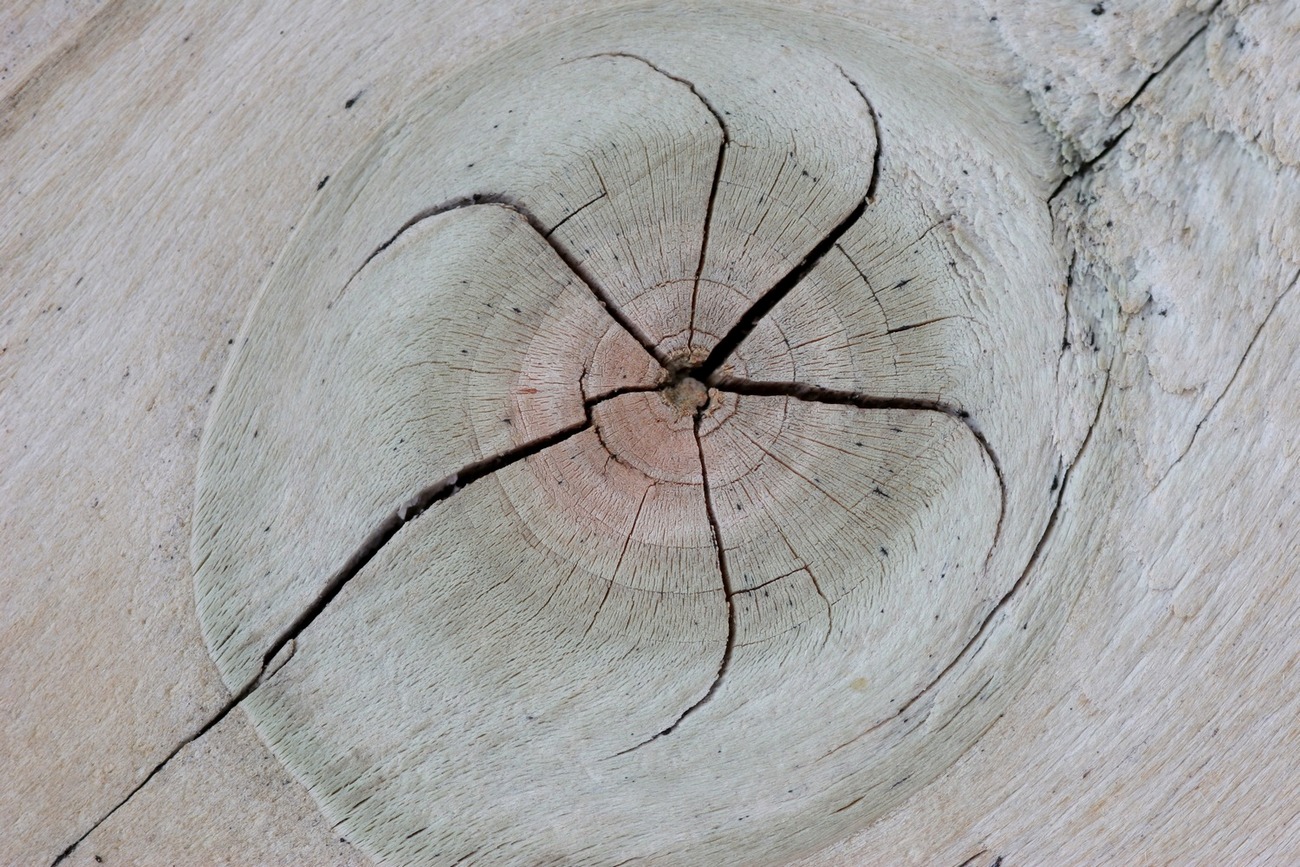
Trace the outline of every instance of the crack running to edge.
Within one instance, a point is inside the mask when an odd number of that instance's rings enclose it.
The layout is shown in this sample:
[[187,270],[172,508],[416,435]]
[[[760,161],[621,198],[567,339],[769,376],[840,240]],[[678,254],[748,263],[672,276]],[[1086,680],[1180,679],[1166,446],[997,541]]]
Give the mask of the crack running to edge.
[[[690,375],[716,388],[742,394],[791,396],[798,399],[873,408],[937,411],[961,420],[976,438],[995,468],[1003,498],[994,542],[1000,532],[1005,504],[1005,489],[1000,464],[983,434],[971,423],[968,414],[942,402],[917,399],[875,398],[796,383],[769,383],[737,379],[717,374],[720,367],[761,321],[839,242],[874,199],[880,172],[881,146],[879,119],[872,104],[857,82],[836,66],[866,104],[877,140],[866,196],[797,265],[758,298],[701,363],[690,369],[674,370],[653,341],[625,315],[586,267],[552,237],[554,231],[582,210],[608,195],[607,191],[578,207],[549,229],[518,198],[502,193],[476,193],[458,197],[419,211],[367,256],[344,284],[337,297],[341,297],[364,268],[414,226],[439,214],[476,206],[501,206],[521,216],[585,285],[613,320],[640,344],[651,357],[675,376],[669,382],[653,386],[619,387],[583,401],[584,420],[536,440],[470,464],[407,500],[377,526],[326,584],[313,603],[301,612],[265,652],[260,670],[201,727],[172,750],[122,800],[56,857],[51,867],[65,861],[85,839],[126,804],[187,746],[205,735],[291,659],[297,637],[313,623],[346,586],[405,525],[475,481],[558,444],[594,426],[592,416],[596,405],[629,392],[666,390],[681,375]],[[700,430],[705,404],[695,414],[694,429],[699,454],[706,510],[717,554],[728,614],[728,633],[718,671],[702,698],[682,712],[670,726],[640,744],[616,754],[623,755],[675,730],[691,713],[712,699],[730,667],[736,631],[734,595],[705,465]],[[708,238],[727,147],[731,144],[730,132],[721,114],[688,80],[669,73],[644,58],[630,53],[610,53],[596,56],[622,57],[643,63],[656,72],[687,87],[715,118],[723,136],[715,165],[692,296],[692,335],[698,291],[708,245]],[[272,670],[271,663],[288,646],[289,656]]]
[[796,382],[779,382],[752,380],[721,374],[713,374],[706,382],[711,387],[741,395],[789,397],[808,402],[853,406],[859,409],[921,411],[941,413],[959,421],[975,439],[993,468],[999,487],[999,514],[988,556],[991,556],[1000,539],[1007,501],[1007,489],[1000,460],[988,440],[967,411],[943,401],[919,398],[872,396],[857,392],[832,389]]
[[205,735],[279,670],[288,659],[272,668],[271,664],[287,646],[292,657],[295,639],[317,619],[350,581],[357,576],[401,529],[437,503],[447,499],[474,482],[561,443],[593,426],[593,408],[604,402],[628,393],[659,390],[664,386],[626,386],[616,388],[583,401],[584,420],[496,455],[470,463],[457,472],[423,489],[397,507],[363,541],[360,546],[332,576],[311,604],[298,615],[265,652],[259,671],[206,722],[193,734],[183,740],[169,753],[122,799],[54,859],[52,867],[66,860],[86,838],[121,809],[187,746]]
[[722,136],[719,146],[706,208],[699,258],[694,277],[691,300],[691,312],[687,344],[692,345],[694,340],[696,313],[700,282],[705,264],[716,200],[724,167],[726,153],[732,142],[730,131],[721,112],[700,92],[693,82],[685,78],[672,74],[644,57],[628,52],[606,52],[592,56],[629,59],[643,64],[655,72],[687,88],[713,117],[719,128]]
[[294,640],[317,618],[342,590],[404,526],[419,517],[435,504],[447,499],[474,482],[559,444],[586,430],[593,428],[593,412],[596,406],[627,393],[659,390],[664,386],[628,386],[614,389],[583,401],[584,419],[554,432],[492,456],[471,463],[440,481],[426,487],[404,502],[370,533],[355,552],[330,579],[312,604],[290,624],[264,654],[261,672],[240,693],[244,696],[265,679],[267,668],[284,647]]
[[789,272],[758,298],[713,348],[704,361],[689,371],[694,376],[702,380],[709,380],[752,332],[759,322],[812,271],[831,249],[837,247],[845,234],[861,217],[870,203],[874,202],[880,174],[880,164],[883,147],[878,115],[873,105],[860,86],[840,65],[836,66],[840,74],[854,89],[866,105],[876,139],[870,175],[864,198]]
[[1046,544],[1053,534],[1059,518],[1066,491],[1074,469],[1090,442],[1101,416],[1107,397],[1111,378],[1108,370],[1094,416],[1074,458],[1061,474],[1061,479],[1056,498],[1043,530],[1021,574],[1013,584],[990,610],[974,634],[966,643],[962,649],[932,681],[899,709],[898,713],[905,713],[923,695],[935,687],[989,630],[995,617],[1006,608],[1012,598],[1023,586],[1039,560]]
[[662,366],[666,366],[666,359],[655,342],[647,334],[628,318],[591,272],[565,247],[552,237],[554,231],[579,212],[605,196],[601,195],[585,203],[548,229],[525,203],[515,197],[502,193],[476,193],[459,197],[422,210],[410,218],[387,240],[375,248],[346,281],[338,296],[344,295],[353,281],[377,256],[393,244],[406,232],[421,222],[447,212],[477,206],[496,206],[505,208],[519,215],[552,249],[567,267],[585,284],[596,300],[618,325],[634,338],[650,356]]
[[55,867],[67,859],[87,837],[114,815],[151,781],[159,772],[187,746],[205,735],[216,726],[261,683],[261,674],[237,694],[228,699],[217,712],[192,735],[181,741],[175,748],[153,767],[153,769],[101,818],[63,850],[52,862],[51,867]]
[[[1145,78],[1123,105],[1110,116],[1110,121],[1118,118],[1132,107],[1155,79],[1174,64],[1198,38],[1206,32],[1214,15],[1222,4],[1223,0],[1217,0],[1205,14],[1205,22],[1197,29],[1162,63]],[[1103,159],[1114,149],[1132,127],[1131,121],[1127,126],[1104,142],[1100,151],[1091,158],[1081,163],[1075,171],[1066,175],[1047,198],[1048,205],[1061,193],[1070,181],[1086,176]]]
[[892,719],[905,714],[924,696],[935,688],[955,667],[967,655],[983,647],[994,620],[1009,604],[1012,599],[1023,587],[1040,558],[1057,525],[1072,472],[1087,448],[1102,414],[1111,380],[1109,370],[1094,415],[1084,439],[1070,464],[1063,470],[1055,501],[1043,530],[1019,577],[988,612],[973,635],[934,678],[903,704],[888,718],[879,722],[842,744],[829,751],[826,755],[830,755],[854,743],[884,725]]
[[736,618],[733,586],[728,568],[723,540],[712,497],[700,431],[703,415],[708,406],[707,402],[696,410],[694,421],[694,432],[699,456],[706,512],[711,534],[714,540],[727,611],[727,637],[717,673],[701,698],[681,712],[669,726],[634,746],[614,754],[611,758],[622,756],[670,734],[682,724],[688,716],[708,702],[716,693],[730,668],[733,655],[736,632]]
[[866,194],[867,202],[874,202],[880,174],[880,166],[883,147],[879,117],[872,103],[859,83],[849,75],[841,65],[836,64],[837,69],[841,75],[856,91],[866,106],[871,121],[875,142],[870,178]]

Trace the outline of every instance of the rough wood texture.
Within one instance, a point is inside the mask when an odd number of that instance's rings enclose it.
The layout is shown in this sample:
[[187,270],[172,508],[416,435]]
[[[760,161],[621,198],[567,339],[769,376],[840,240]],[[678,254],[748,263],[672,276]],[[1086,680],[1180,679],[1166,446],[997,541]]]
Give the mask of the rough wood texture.
[[[1002,704],[927,781],[879,814],[836,830],[840,840],[805,857],[805,864],[902,863],[1288,862],[1300,857],[1296,804],[1295,589],[1295,382],[1300,370],[1297,98],[1299,18],[1292,3],[975,3],[837,10],[963,67],[983,86],[1033,107],[1027,134],[1044,166],[1022,200],[1005,184],[983,202],[960,199],[961,187],[922,186],[933,219],[956,213],[962,274],[1019,258],[1042,273],[1022,325],[980,339],[1022,354],[1049,317],[1052,331],[1028,377],[971,359],[936,394],[1002,394],[1003,403],[973,408],[1004,461],[1019,442],[1029,467],[1041,433],[1066,457],[1067,474],[1011,468],[1008,480],[1057,498],[1013,616],[1030,625],[1026,654],[1007,684],[956,696]],[[221,679],[199,630],[189,552],[198,450],[215,389],[247,310],[312,202],[334,195],[346,160],[433,82],[531,25],[573,14],[579,4],[447,6],[397,13],[257,3],[222,12],[113,3],[97,7],[18,5],[2,38],[7,68],[0,128],[0,293],[0,455],[4,468],[0,689],[2,862],[51,863],[80,839],[64,863],[365,862],[256,734],[232,693],[247,676]],[[850,240],[808,277],[825,301],[778,304],[749,345],[827,328],[852,263],[872,256]],[[971,311],[952,304],[935,312],[855,311],[926,359],[934,345],[969,345]],[[871,361],[819,369],[820,354],[761,369],[747,355],[745,377],[854,393]],[[805,433],[859,409],[752,393],[746,406],[797,403]],[[461,513],[521,480],[520,465],[447,501]],[[309,663],[295,641],[261,673],[268,685]],[[1000,675],[1018,645],[993,643],[983,665]],[[681,676],[684,667],[648,664],[646,676]],[[825,607],[808,606],[806,620],[824,631]],[[274,705],[275,694],[258,689],[249,704]],[[982,306],[975,318],[1020,323]],[[951,718],[931,708],[921,731]],[[938,137],[960,151],[978,141]],[[917,248],[916,262],[947,260]]]

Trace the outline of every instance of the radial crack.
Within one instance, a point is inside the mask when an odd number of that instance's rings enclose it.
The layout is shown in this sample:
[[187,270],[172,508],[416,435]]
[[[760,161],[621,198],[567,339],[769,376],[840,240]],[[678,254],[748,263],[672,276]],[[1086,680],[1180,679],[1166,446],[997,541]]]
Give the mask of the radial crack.
[[[703,379],[712,376],[761,321],[825,256],[863,214],[868,204],[873,201],[880,173],[880,162],[882,143],[878,116],[872,104],[857,82],[848,75],[842,67],[837,66],[838,71],[854,89],[867,107],[876,139],[870,176],[865,194],[861,202],[786,274],[758,298],[713,348],[703,362],[690,369],[691,375]],[[694,321],[695,295],[692,296],[692,330]],[[720,150],[718,170],[720,176],[722,150]],[[697,272],[695,289],[698,293],[699,276]],[[712,212],[712,195],[710,201],[710,217]],[[717,175],[713,191],[716,192]],[[701,269],[704,263],[702,250]]]
[[[591,427],[594,408],[605,401],[629,392],[655,390],[647,387],[624,387],[584,400],[584,420],[537,439],[487,458],[467,464],[457,472],[423,489],[401,504],[375,527],[358,548],[329,580],[313,602],[296,617],[267,650],[257,673],[211,717],[191,735],[184,739],[156,765],[142,781],[53,860],[51,867],[60,864],[93,832],[123,807],[187,746],[205,735],[279,670],[291,656],[298,636],[312,624],[345,587],[401,529],[437,503],[447,499],[467,486],[491,474],[561,443]],[[288,655],[277,662],[277,657],[288,647]]]
[[405,525],[416,519],[436,503],[443,500],[476,481],[560,443],[589,428],[592,423],[591,416],[596,400],[584,403],[585,419],[551,434],[490,457],[469,464],[445,478],[426,487],[401,504],[375,527],[358,548],[329,580],[314,602],[301,612],[264,654],[263,671],[286,644],[304,631],[325,609],[343,589]]
[[714,347],[704,361],[689,371],[691,375],[703,380],[712,379],[720,367],[753,330],[756,326],[795,286],[799,284],[836,244],[865,211],[868,200],[864,199],[838,224],[789,272],[758,298],[719,342]]
[[638,342],[649,355],[662,365],[666,362],[655,342],[626,315],[594,276],[566,247],[553,237],[553,231],[577,213],[600,199],[602,195],[580,206],[550,229],[520,199],[504,193],[477,193],[449,200],[421,211],[410,218],[390,237],[374,249],[348,279],[339,293],[340,298],[360,273],[377,256],[393,244],[406,232],[423,221],[447,212],[477,206],[493,206],[505,208],[519,215],[552,249],[570,270],[579,278],[614,321]]
[[[803,562],[804,565],[790,575],[803,570],[808,576],[817,594],[825,605],[827,616],[827,624],[821,645],[823,649],[829,641],[833,630],[833,608],[831,600],[827,597],[811,567],[798,553],[779,524],[774,524],[775,529],[782,539],[794,560]],[[764,584],[756,586],[752,590],[772,582],[764,582]]]
[[697,302],[700,282],[705,265],[716,199],[724,169],[725,155],[732,142],[729,128],[721,112],[698,89],[692,81],[671,73],[644,57],[626,52],[607,52],[592,56],[630,59],[643,64],[657,73],[686,87],[713,117],[719,127],[721,134],[711,185],[707,201],[699,258],[693,281],[690,322],[688,334],[688,346],[694,341]]
[[[588,635],[595,624],[616,582],[617,577],[636,530],[648,498],[655,486],[652,482],[644,491],[616,562],[610,576],[603,596],[595,611],[589,624],[584,632],[584,636]],[[609,449],[602,437],[601,441],[608,453]],[[594,429],[599,432],[599,425]]]
[[1205,23],[1198,28],[1162,63],[1147,76],[1133,93],[1113,116],[1117,116],[1127,110],[1141,97],[1153,80],[1169,68],[1185,53],[1192,43],[1208,30],[1210,21],[1222,4],[1223,0],[1216,0],[1205,14]]
[[917,322],[895,327],[887,328],[885,332],[886,335],[892,335],[924,327],[957,318],[964,319],[971,319],[957,314],[948,315],[940,316]]
[[171,761],[187,746],[205,735],[216,726],[261,683],[261,674],[236,695],[231,697],[220,709],[193,734],[182,740],[176,747],[154,766],[152,770],[117,803],[105,814],[56,857],[50,865],[54,867],[67,859],[87,837],[113,816],[139,792]]
[[548,239],[566,223],[595,203],[607,197],[608,193],[603,188],[601,193],[580,206],[568,214],[544,233],[544,237]]
[[1023,586],[1039,560],[1046,544],[1051,537],[1058,521],[1065,495],[1073,470],[1090,441],[1101,416],[1110,384],[1110,377],[1108,371],[1093,419],[1074,459],[1061,474],[1061,481],[1056,493],[1056,498],[1043,530],[1021,573],[1012,585],[989,611],[976,631],[949,663],[920,691],[898,709],[900,714],[906,711],[925,694],[935,687],[978,642],[981,646],[996,616],[1004,609]]
[[699,453],[703,490],[707,517],[715,545],[727,612],[727,636],[717,673],[701,698],[687,708],[667,727],[638,744],[614,754],[615,757],[627,754],[671,733],[678,728],[686,718],[709,701],[716,693],[730,668],[735,644],[736,628],[736,613],[733,601],[734,591],[727,564],[727,559],[712,497],[703,450],[700,427],[707,404],[697,409],[694,421],[694,432]]
[[1072,173],[1065,176],[1047,198],[1049,206],[1064,190],[1070,182],[1084,177],[1091,173],[1095,167],[1113,151],[1131,128],[1132,124],[1124,127],[1120,132],[1106,140],[1098,153],[1084,162]]
[[1048,519],[1019,577],[989,611],[971,637],[936,676],[905,702],[888,718],[876,723],[854,737],[830,750],[826,755],[830,755],[851,745],[887,723],[891,719],[905,715],[921,698],[933,690],[956,666],[961,660],[984,645],[996,616],[1003,611],[1027,581],[1056,527],[1072,472],[1088,445],[1101,416],[1110,383],[1110,375],[1107,371],[1107,377],[1091,424],[1073,460],[1064,470]]
[[884,410],[924,411],[941,413],[959,421],[975,439],[994,470],[999,489],[999,512],[989,556],[999,543],[1007,502],[1007,492],[1004,474],[1000,461],[991,444],[967,411],[944,401],[921,398],[873,396],[851,391],[830,389],[804,383],[760,381],[720,374],[712,374],[707,381],[708,386],[742,395],[788,397],[810,402],[853,406],[860,409]]

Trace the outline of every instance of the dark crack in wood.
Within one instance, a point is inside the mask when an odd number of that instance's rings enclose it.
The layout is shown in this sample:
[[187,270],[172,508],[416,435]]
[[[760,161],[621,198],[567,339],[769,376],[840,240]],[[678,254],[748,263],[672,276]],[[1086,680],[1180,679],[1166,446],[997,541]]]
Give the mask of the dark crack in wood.
[[879,179],[881,174],[882,142],[882,136],[879,116],[872,103],[859,83],[849,75],[841,65],[837,64],[836,68],[844,79],[852,86],[862,100],[866,107],[871,121],[875,142],[870,179],[866,193],[867,202],[874,202]]
[[853,209],[792,269],[757,299],[730,330],[718,342],[703,361],[688,371],[691,375],[703,381],[711,381],[715,374],[753,330],[791,290],[801,282],[862,216],[869,203],[864,199]]
[[1231,376],[1210,407],[1198,422],[1186,446],[1157,482],[1156,487],[1161,485],[1175,466],[1182,461],[1191,450],[1201,429],[1215,412],[1238,378],[1246,362],[1265,328],[1282,302],[1300,281],[1300,271],[1298,271],[1285,288],[1276,298],[1254,331]]
[[733,600],[735,593],[728,568],[725,549],[711,491],[700,431],[703,415],[709,404],[705,404],[695,411],[694,430],[699,455],[706,512],[716,551],[727,611],[727,636],[717,671],[709,686],[697,701],[682,711],[670,725],[640,743],[614,754],[611,758],[624,755],[671,734],[694,712],[708,703],[717,692],[730,669],[735,645],[736,629],[736,612]]
[[597,202],[607,198],[608,192],[604,189],[603,178],[600,178],[602,185],[602,192],[569,213],[544,233],[544,237],[549,240],[553,234],[569,221]]
[[342,590],[393,538],[404,526],[419,517],[435,504],[446,499],[476,481],[558,444],[591,427],[592,423],[592,409],[599,401],[584,402],[585,416],[584,420],[504,452],[468,464],[449,476],[424,488],[402,503],[373,529],[349,558],[330,579],[317,597],[284,631],[263,655],[263,670],[287,643],[295,639],[323,612]]
[[[304,609],[276,639],[265,653],[259,671],[207,721],[172,750],[123,798],[55,858],[50,867],[64,862],[86,838],[130,801],[187,746],[205,735],[287,663],[296,645],[296,640],[324,611],[339,594],[401,529],[439,502],[443,501],[478,480],[563,442],[593,426],[592,416],[596,406],[619,395],[658,388],[633,386],[617,388],[584,401],[584,420],[509,450],[468,464],[455,473],[426,487],[399,505],[372,530],[354,552],[332,576],[313,602]],[[276,658],[288,648],[284,658]]]
[[919,700],[934,690],[961,661],[979,651],[987,641],[994,621],[1026,583],[1038,562],[1046,545],[1056,528],[1071,474],[1090,442],[1103,410],[1110,383],[1109,370],[1092,422],[1074,458],[1062,473],[1054,502],[1046,523],[1021,573],[1013,584],[990,610],[974,633],[940,672],[888,717],[872,725],[852,738],[828,751],[823,758],[841,750],[860,740],[900,716],[907,723],[907,715]]
[[260,672],[258,677],[253,680],[237,694],[231,697],[204,723],[191,735],[184,739],[150,770],[148,774],[105,814],[57,856],[50,866],[55,867],[71,856],[82,842],[103,824],[111,818],[163,770],[184,748],[202,737],[224,720],[229,713],[254,691],[263,680]]
[[851,391],[830,389],[799,382],[765,381],[753,380],[722,374],[713,374],[706,382],[711,387],[741,395],[788,397],[810,402],[852,406],[860,409],[918,411],[941,413],[960,422],[976,440],[982,452],[993,468],[999,489],[999,513],[989,551],[990,556],[1000,540],[1007,502],[1007,490],[1002,466],[996,452],[969,412],[956,405],[941,400],[907,397],[879,397]]
[[725,156],[732,142],[730,130],[722,114],[691,80],[673,74],[643,56],[625,52],[607,52],[592,56],[629,59],[641,63],[655,72],[687,88],[690,92],[713,117],[721,134],[711,185],[707,200],[699,258],[693,281],[690,322],[688,332],[688,345],[693,342],[700,280],[705,266],[715,205],[725,162]]
[[[1112,120],[1119,117],[1129,110],[1145,92],[1154,80],[1173,65],[1188,49],[1193,43],[1207,31],[1212,18],[1222,4],[1223,0],[1217,0],[1205,14],[1205,23],[1198,28],[1154,70],[1148,74],[1122,106],[1110,116]],[[1132,127],[1132,122],[1106,140],[1099,152],[1084,162],[1074,171],[1066,175],[1047,198],[1049,204],[1058,196],[1070,182],[1088,175],[1118,144]]]
[[340,298],[359,274],[377,256],[393,244],[406,232],[423,221],[448,212],[476,206],[493,206],[505,208],[517,214],[546,242],[569,269],[580,279],[602,307],[649,355],[663,366],[665,359],[655,342],[625,314],[591,272],[570,250],[552,236],[556,227],[604,196],[599,196],[577,208],[554,226],[548,228],[519,198],[503,193],[477,193],[455,198],[423,210],[410,218],[384,242],[377,246],[347,280],[339,294]]
[[931,682],[900,708],[899,713],[905,712],[919,699],[935,687],[971,649],[982,645],[995,619],[1007,606],[1024,585],[1040,559],[1045,546],[1052,536],[1059,519],[1066,492],[1078,462],[1090,443],[1106,402],[1111,379],[1108,370],[1092,421],[1074,458],[1060,474],[1060,481],[1054,502],[1046,523],[1021,573],[1012,585],[989,611],[976,631],[959,652]]

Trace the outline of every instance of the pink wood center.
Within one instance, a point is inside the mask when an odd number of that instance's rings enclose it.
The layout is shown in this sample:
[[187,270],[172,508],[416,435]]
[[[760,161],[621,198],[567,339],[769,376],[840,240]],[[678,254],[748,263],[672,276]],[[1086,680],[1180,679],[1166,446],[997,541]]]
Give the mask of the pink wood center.
[[[541,357],[581,359],[581,396],[590,406],[591,428],[554,449],[546,449],[527,462],[543,496],[559,514],[568,514],[578,527],[594,521],[616,537],[629,533],[636,539],[648,529],[646,509],[659,513],[655,523],[683,521],[686,499],[703,508],[703,474],[701,470],[701,440],[705,441],[710,484],[726,484],[753,471],[764,459],[785,423],[784,399],[755,399],[710,387],[687,372],[702,362],[719,336],[687,328],[664,339],[659,347],[668,350],[665,369],[617,323],[611,322],[596,339],[591,329],[551,330],[538,338],[555,346]],[[558,388],[543,371],[533,370],[520,375],[532,393],[520,409],[537,411],[558,401],[545,396]],[[718,372],[730,376],[745,378],[748,368],[744,344]],[[778,336],[762,334],[773,326],[763,321],[754,336],[762,338],[765,349],[783,343]],[[567,348],[557,345],[576,337],[589,345]],[[522,427],[531,431],[539,428],[525,421]],[[683,498],[682,504],[671,508],[668,502]],[[657,490],[649,503],[646,491]],[[710,539],[705,526],[703,542]]]

